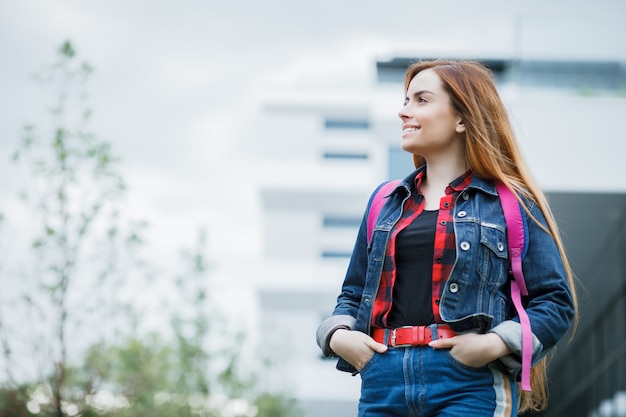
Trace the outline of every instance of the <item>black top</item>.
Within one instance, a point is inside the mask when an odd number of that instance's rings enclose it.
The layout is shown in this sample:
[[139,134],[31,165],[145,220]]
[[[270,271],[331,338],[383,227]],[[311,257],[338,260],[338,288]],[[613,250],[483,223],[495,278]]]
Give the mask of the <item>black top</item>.
[[396,260],[396,276],[393,288],[393,296],[392,307],[388,317],[388,325],[393,328],[403,326],[426,325],[434,323],[434,317],[431,304],[432,294],[432,278],[435,234],[438,210],[430,211],[425,210],[408,226],[397,234],[395,252]]

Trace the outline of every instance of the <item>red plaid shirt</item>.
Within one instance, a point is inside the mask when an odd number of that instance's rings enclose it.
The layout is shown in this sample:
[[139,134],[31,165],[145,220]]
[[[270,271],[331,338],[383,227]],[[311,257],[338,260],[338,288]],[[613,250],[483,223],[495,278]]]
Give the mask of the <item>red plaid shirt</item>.
[[[432,277],[432,306],[435,322],[441,323],[442,321],[439,315],[439,304],[441,284],[448,279],[456,257],[456,246],[453,223],[453,213],[456,196],[470,184],[473,175],[468,171],[449,184],[445,191],[446,195],[440,199],[439,210],[435,235]],[[406,201],[402,215],[391,231],[384,262],[384,266],[372,313],[372,322],[374,327],[387,327],[387,319],[392,306],[393,286],[396,278],[395,255],[395,243],[397,235],[420,215],[424,209],[424,199],[420,192],[422,181],[425,171],[421,171],[415,178],[415,186],[418,191],[418,198],[411,198]]]

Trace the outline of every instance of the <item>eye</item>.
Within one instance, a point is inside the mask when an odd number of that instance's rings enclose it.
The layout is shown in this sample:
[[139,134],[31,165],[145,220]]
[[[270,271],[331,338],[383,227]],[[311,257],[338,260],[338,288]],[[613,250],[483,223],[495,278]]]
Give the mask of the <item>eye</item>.
[[410,97],[405,97],[405,99],[403,105],[403,106],[407,106],[412,101],[419,104],[420,103],[425,103],[429,102],[422,96],[415,95],[412,100]]

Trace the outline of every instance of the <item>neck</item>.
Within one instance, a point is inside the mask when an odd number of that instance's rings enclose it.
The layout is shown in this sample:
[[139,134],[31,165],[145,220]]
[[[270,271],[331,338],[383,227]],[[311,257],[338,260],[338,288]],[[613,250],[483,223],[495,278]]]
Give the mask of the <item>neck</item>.
[[437,188],[443,187],[443,189],[451,182],[467,171],[467,167],[465,165],[464,160],[460,160],[452,158],[437,162],[426,161],[426,180],[431,186],[435,186]]
[[467,169],[464,163],[457,162],[453,158],[439,163],[433,163],[426,161],[426,169],[424,182],[422,184],[421,191],[425,198],[426,202],[426,209],[430,210],[439,208],[439,199],[444,196],[447,186],[454,180],[464,173]]

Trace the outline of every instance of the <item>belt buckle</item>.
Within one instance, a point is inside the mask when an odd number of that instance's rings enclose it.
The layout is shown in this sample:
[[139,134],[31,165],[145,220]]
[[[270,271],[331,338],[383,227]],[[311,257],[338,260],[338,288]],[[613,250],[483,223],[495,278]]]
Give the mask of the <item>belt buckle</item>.
[[391,346],[393,347],[397,347],[396,344],[396,334],[397,328],[393,328],[391,332]]
[[402,326],[404,327],[396,328],[392,329],[390,337],[391,341],[391,346],[394,347],[399,347],[412,346],[412,344],[411,343],[407,343],[401,344],[400,345],[396,344],[396,333],[398,329],[414,328],[413,327],[415,326]]
[[[404,326],[391,330],[391,347],[416,346],[424,346],[426,343],[426,326]],[[413,329],[411,342],[407,343],[399,344],[401,345],[396,344],[396,331],[402,329]]]

